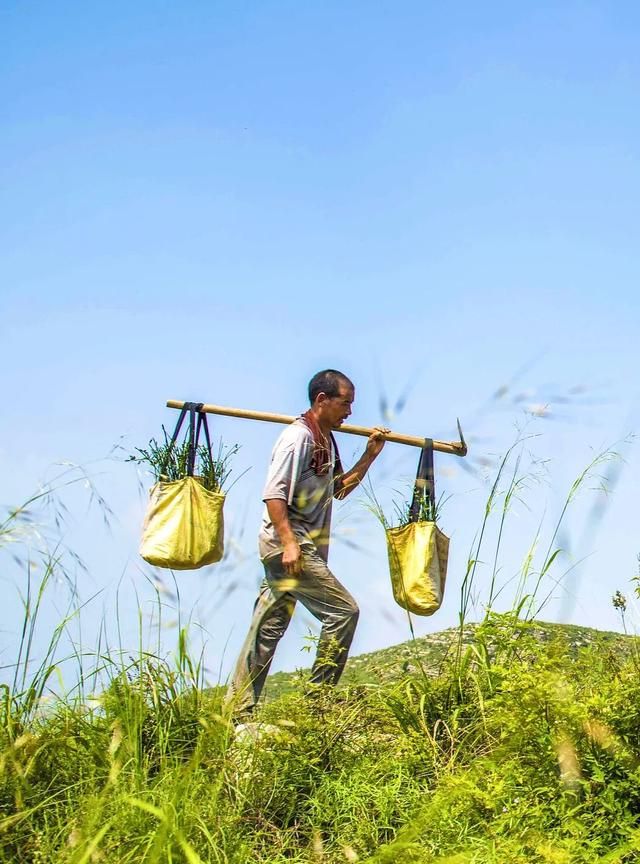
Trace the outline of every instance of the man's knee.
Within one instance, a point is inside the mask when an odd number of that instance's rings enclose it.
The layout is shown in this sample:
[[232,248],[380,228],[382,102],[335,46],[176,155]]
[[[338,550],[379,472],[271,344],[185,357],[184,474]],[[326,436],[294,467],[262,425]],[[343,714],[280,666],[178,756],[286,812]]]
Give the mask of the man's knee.
[[358,622],[360,612],[357,602],[351,597],[347,597],[340,616],[342,627],[352,633],[355,629]]
[[271,641],[274,640],[279,640],[284,634],[288,626],[290,618],[279,617],[264,621],[259,630],[259,638]]
[[272,640],[279,640],[284,634],[290,622],[295,606],[295,600],[287,598],[286,602],[281,605],[264,618],[260,625],[259,632],[261,637]]

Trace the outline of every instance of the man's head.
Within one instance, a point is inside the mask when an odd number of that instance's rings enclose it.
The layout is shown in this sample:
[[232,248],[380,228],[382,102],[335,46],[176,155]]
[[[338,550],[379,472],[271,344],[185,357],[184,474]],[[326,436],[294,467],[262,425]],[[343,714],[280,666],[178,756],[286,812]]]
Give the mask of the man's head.
[[355,390],[353,383],[347,376],[337,370],[329,369],[316,373],[309,383],[308,393],[311,406],[321,426],[328,430],[339,428],[342,423],[351,413],[351,405],[354,400]]

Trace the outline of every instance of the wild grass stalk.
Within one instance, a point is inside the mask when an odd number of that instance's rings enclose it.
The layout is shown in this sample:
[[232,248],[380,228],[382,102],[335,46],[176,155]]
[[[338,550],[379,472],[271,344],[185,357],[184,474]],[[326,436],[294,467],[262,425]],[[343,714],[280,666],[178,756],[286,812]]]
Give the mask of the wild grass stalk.
[[550,594],[545,595],[540,604],[536,607],[533,607],[543,580],[547,575],[562,549],[556,546],[557,539],[569,507],[580,493],[587,482],[597,479],[599,483],[599,491],[606,494],[607,490],[603,476],[598,473],[598,469],[605,464],[620,460],[620,454],[614,450],[608,448],[596,455],[573,482],[566,496],[560,513],[555,525],[541,566],[536,580],[530,595],[527,599],[526,612],[526,618],[536,618],[550,599]]
[[[499,614],[494,610],[497,600],[506,590],[513,577],[498,581],[502,568],[502,549],[509,517],[516,501],[528,508],[524,493],[538,477],[534,471],[522,468],[523,446],[531,436],[516,439],[501,460],[485,506],[482,524],[468,560],[461,590],[458,636],[452,662],[452,680],[455,684],[455,699],[464,699],[465,682],[474,681],[479,699],[483,687],[492,690],[496,679],[492,667],[499,668],[509,664],[518,656],[528,625],[538,617],[568,572],[580,562],[573,564],[557,577],[553,577],[552,571],[562,553],[557,540],[571,505],[587,482],[595,477],[600,466],[618,457],[613,450],[605,450],[592,459],[571,485],[552,530],[541,564],[536,567],[536,556],[544,528],[543,518],[539,522],[533,541],[526,550],[517,579],[515,594],[506,612]],[[482,590],[479,581],[482,550],[499,501],[500,507],[488,589],[481,619],[475,631],[473,645],[465,647],[465,630],[473,592],[477,589],[477,600],[481,600]],[[478,684],[476,669],[483,675],[482,685]],[[549,590],[544,589],[549,580],[552,584]],[[506,477],[506,485],[502,489],[502,482]]]
[[[491,517],[502,495],[503,499],[498,536],[493,556],[493,570],[487,600],[488,607],[491,609],[495,597],[499,558],[503,540],[506,518],[517,492],[524,480],[518,474],[522,448],[525,442],[534,436],[518,437],[501,458],[484,507],[482,522],[468,558],[464,576],[461,585],[459,611],[460,646],[461,645],[463,632],[473,598],[474,587],[477,580],[478,567],[481,563],[481,556]],[[516,456],[516,463],[505,493],[500,486],[514,452]]]
[[[163,441],[152,438],[146,448],[135,448],[135,452],[129,455],[128,460],[148,466],[156,482],[162,481],[169,482],[179,480],[187,476],[191,448],[189,438],[174,443],[163,426]],[[239,444],[225,445],[221,438],[215,455],[206,445],[201,444],[196,447],[195,456],[196,475],[200,478],[205,488],[213,492],[227,491],[227,485],[232,469],[232,460],[239,450]]]
[[[82,614],[84,606],[74,597],[42,657],[35,659],[36,627],[64,556],[53,555],[46,583],[28,577],[24,588],[22,638],[13,681],[0,695],[0,862],[66,864],[178,864],[308,863],[473,861],[477,864],[540,864],[610,860],[632,860],[638,848],[640,810],[636,769],[640,761],[640,689],[636,668],[604,662],[601,648],[573,651],[542,645],[535,637],[533,620],[557,560],[558,529],[589,472],[570,489],[538,567],[535,556],[545,529],[541,521],[524,555],[512,610],[498,615],[497,602],[505,598],[503,552],[515,503],[523,499],[530,483],[521,451],[512,448],[501,463],[469,561],[461,604],[457,663],[443,665],[436,677],[421,657],[422,672],[394,676],[394,681],[324,693],[313,703],[294,691],[266,705],[256,719],[272,730],[249,739],[236,738],[223,713],[221,688],[207,688],[202,651],[194,650],[190,637],[195,625],[181,612],[179,582],[175,586],[176,639],[173,653],[163,656],[159,632],[147,632],[139,599],[137,645],[130,651],[124,640],[124,611],[116,595],[115,643],[106,624],[97,630],[95,650],[80,635],[72,653],[82,686],[63,691],[43,710],[41,698],[60,663],[61,633]],[[488,597],[474,640],[466,647],[471,600]],[[157,589],[153,603],[153,629],[165,626],[167,604]],[[483,556],[489,561],[487,585],[482,586]],[[489,536],[495,536],[496,547],[488,554]]]

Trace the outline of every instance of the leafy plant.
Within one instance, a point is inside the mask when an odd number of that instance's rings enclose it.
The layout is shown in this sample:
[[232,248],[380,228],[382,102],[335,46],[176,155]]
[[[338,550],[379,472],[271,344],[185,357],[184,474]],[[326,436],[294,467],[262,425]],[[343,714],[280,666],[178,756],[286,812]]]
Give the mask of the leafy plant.
[[[375,864],[589,864],[637,861],[640,846],[640,685],[632,637],[533,621],[543,584],[556,560],[557,523],[538,563],[527,553],[511,610],[499,615],[492,606],[502,590],[500,548],[508,532],[510,506],[527,484],[516,457],[511,473],[505,463],[487,504],[483,526],[466,572],[460,630],[437,634],[363,658],[352,657],[340,690],[320,690],[312,701],[304,696],[305,677],[256,711],[256,736],[235,736],[223,707],[223,688],[206,688],[204,657],[191,654],[187,628],[179,624],[177,649],[169,659],[143,649],[110,648],[106,637],[92,649],[76,653],[80,679],[93,682],[88,700],[80,688],[42,700],[56,669],[61,621],[41,664],[31,664],[37,615],[64,562],[51,553],[41,583],[29,584],[34,574],[26,569],[22,639],[14,682],[0,689],[0,864],[91,864],[186,862],[190,864],[290,864],[364,862]],[[480,585],[482,540],[491,512],[500,525],[484,586]],[[483,587],[489,607],[477,626],[464,621],[474,579],[476,592]],[[366,682],[348,684],[351,670],[366,676]],[[4,541],[24,537],[5,526]],[[94,675],[82,667],[91,661],[101,673]],[[68,615],[80,616],[83,608],[75,602]]]
[[[154,438],[150,440],[147,448],[135,448],[136,453],[130,455],[127,461],[131,461],[147,465],[154,476],[156,482],[170,482],[187,477],[190,452],[189,439],[173,444],[164,426],[162,426],[164,441],[160,442]],[[196,450],[194,463],[196,477],[200,478],[205,488],[213,492],[222,492],[231,473],[231,460],[239,450],[239,445],[225,445],[220,438],[217,452],[211,453],[205,444],[199,444]]]
[[424,521],[437,522],[439,518],[442,508],[450,496],[444,497],[444,492],[439,496],[438,500],[434,502],[428,494],[426,490],[421,490],[418,495],[417,500],[417,519],[412,518],[411,513],[413,498],[405,499],[399,502],[395,501],[393,503],[395,515],[395,524],[399,527],[403,527],[413,521]]
[[426,489],[421,489],[418,495],[418,511],[417,520],[411,517],[411,513],[414,491],[414,484],[405,492],[401,492],[402,498],[393,500],[392,505],[393,518],[389,519],[372,486],[370,482],[364,488],[366,499],[366,505],[386,531],[393,527],[403,527],[413,521],[428,521],[437,522],[444,506],[451,496],[445,496],[442,492],[434,505]]

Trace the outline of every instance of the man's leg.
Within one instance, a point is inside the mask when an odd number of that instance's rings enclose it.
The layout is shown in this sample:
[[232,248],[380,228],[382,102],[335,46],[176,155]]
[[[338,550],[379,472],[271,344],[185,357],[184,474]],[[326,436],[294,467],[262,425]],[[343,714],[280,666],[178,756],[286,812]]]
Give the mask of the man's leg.
[[310,682],[314,684],[337,684],[344,669],[358,620],[359,610],[356,601],[335,577],[315,548],[307,545],[302,547],[303,557],[302,572],[296,578],[284,574],[280,555],[264,562],[268,581],[276,591],[279,584],[291,595],[302,603],[308,611],[322,623],[322,627],[315,661],[311,671]]
[[261,586],[260,592],[255,604],[251,625],[240,654],[224,701],[236,716],[250,715],[258,701],[271,665],[276,648],[290,621],[295,605],[295,598],[290,593],[273,591],[265,578]]

